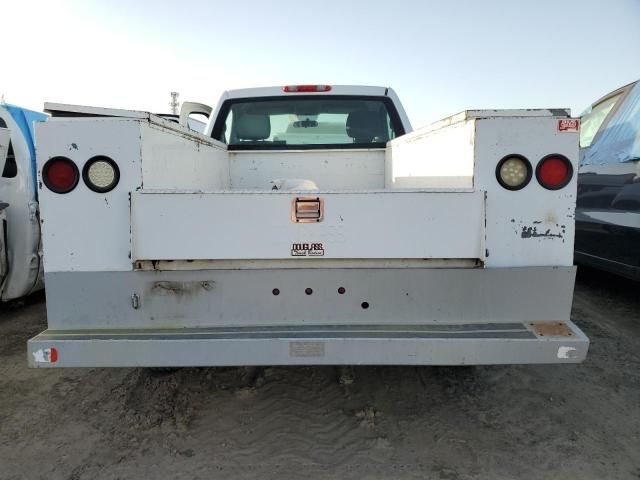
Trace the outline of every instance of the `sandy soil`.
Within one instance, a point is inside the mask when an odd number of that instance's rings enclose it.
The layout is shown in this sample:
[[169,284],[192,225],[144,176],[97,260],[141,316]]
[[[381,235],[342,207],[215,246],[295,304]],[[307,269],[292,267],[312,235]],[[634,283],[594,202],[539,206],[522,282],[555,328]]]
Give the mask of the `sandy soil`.
[[141,369],[99,369],[29,370],[26,365],[25,340],[45,328],[44,296],[36,296],[19,305],[4,306],[0,312],[0,479],[250,478],[277,479],[311,478],[352,479],[374,478],[497,479],[640,479],[640,285],[588,270],[579,276],[572,317],[593,340],[589,358],[583,365],[452,368],[410,367],[300,368],[270,368],[254,370],[235,368],[185,369],[164,375]]

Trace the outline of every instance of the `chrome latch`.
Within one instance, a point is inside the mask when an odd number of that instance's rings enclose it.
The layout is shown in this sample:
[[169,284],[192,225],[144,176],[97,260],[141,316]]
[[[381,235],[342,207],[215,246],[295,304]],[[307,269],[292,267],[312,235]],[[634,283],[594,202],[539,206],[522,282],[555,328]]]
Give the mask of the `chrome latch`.
[[292,221],[298,223],[305,223],[318,222],[322,221],[324,212],[324,203],[322,198],[318,197],[296,197],[293,202],[291,216]]

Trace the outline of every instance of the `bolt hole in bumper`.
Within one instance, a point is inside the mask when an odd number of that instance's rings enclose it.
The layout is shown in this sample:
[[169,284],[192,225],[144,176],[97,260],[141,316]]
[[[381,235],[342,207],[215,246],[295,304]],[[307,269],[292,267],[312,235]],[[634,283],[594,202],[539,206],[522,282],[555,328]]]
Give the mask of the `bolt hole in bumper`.
[[589,341],[583,332],[572,322],[538,321],[522,323],[494,323],[430,325],[323,325],[168,329],[58,330],[48,330],[28,341],[29,366],[34,367],[155,367],[282,365],[333,365],[348,364],[371,365],[477,365],[502,364],[579,363],[586,357]]

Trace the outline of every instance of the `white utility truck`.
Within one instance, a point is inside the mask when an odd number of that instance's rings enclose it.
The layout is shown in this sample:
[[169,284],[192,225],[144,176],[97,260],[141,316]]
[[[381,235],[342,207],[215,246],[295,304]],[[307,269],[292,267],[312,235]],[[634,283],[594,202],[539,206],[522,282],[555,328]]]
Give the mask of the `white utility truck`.
[[27,343],[31,367],[146,367],[312,364],[380,364],[447,365],[581,362],[586,356],[589,340],[570,320],[575,269],[572,265],[579,123],[564,109],[466,111],[414,132],[394,91],[383,87],[294,85],[226,91],[202,134],[149,113],[47,103],[51,117],[36,127],[47,302],[48,329]]

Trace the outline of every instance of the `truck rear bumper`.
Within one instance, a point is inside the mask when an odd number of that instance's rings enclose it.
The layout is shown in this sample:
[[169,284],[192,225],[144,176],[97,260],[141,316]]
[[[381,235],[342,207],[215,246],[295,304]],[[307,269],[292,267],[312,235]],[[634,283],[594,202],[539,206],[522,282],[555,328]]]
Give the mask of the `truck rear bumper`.
[[589,342],[584,333],[571,322],[483,323],[411,325],[325,325],[241,327],[189,328],[182,329],[48,330],[28,341],[28,358],[30,367],[156,367],[286,365],[330,365],[351,364],[374,365],[465,365],[500,364],[579,363],[586,357]]

